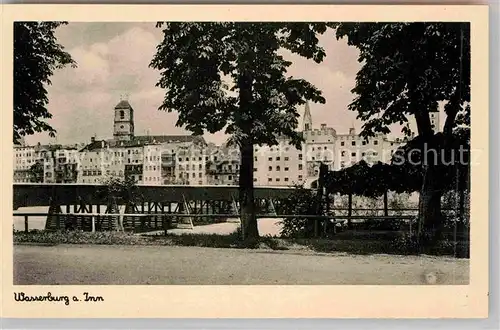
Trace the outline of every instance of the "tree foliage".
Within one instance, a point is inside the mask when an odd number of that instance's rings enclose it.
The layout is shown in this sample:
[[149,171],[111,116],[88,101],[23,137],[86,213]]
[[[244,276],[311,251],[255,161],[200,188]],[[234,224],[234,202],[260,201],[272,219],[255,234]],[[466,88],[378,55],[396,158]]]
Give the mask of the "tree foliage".
[[124,204],[137,202],[142,200],[142,195],[139,189],[135,180],[132,176],[129,176],[124,178],[114,177],[110,177],[106,178],[101,182],[102,186],[98,190],[97,195],[103,200],[110,200],[114,198],[119,202]]
[[222,130],[231,136],[230,143],[240,146],[241,162],[239,179],[242,222],[249,227],[250,236],[258,237],[253,201],[253,145],[277,145],[279,137],[285,136],[299,149],[303,140],[297,130],[299,114],[296,108],[308,101],[326,103],[320,91],[303,78],[287,76],[287,71],[291,64],[279,53],[284,49],[319,63],[325,57],[325,51],[318,43],[318,36],[328,30],[328,23],[297,23],[197,22],[160,23],[156,25],[163,30],[163,40],[159,45],[150,66],[161,71],[161,77],[157,85],[165,90],[165,98],[159,110],[176,111],[179,115],[177,124],[197,134],[205,132],[214,133]]
[[54,33],[57,27],[67,22],[14,22],[14,29],[14,126],[13,137],[14,143],[18,143],[21,137],[39,132],[48,131],[51,136],[55,136],[55,130],[44,120],[52,118],[46,107],[48,102],[46,86],[51,84],[50,78],[56,69],[60,69],[67,65],[76,66],[69,53],[65,52],[63,46],[57,43]]
[[44,167],[43,162],[39,161],[37,161],[30,167],[29,172],[29,178],[30,182],[35,183],[43,183],[44,179]]
[[[284,48],[320,63],[325,55],[324,51],[318,44],[317,34],[326,32],[327,24],[287,23],[251,23],[216,22],[212,23],[158,23],[158,27],[163,27],[164,37],[150,66],[161,71],[162,76],[157,85],[167,90],[164,101],[159,109],[179,112],[178,125],[186,128],[196,134],[201,134],[205,131],[212,133],[223,130],[238,140],[249,139],[256,144],[276,144],[278,135],[286,135],[298,142],[300,138],[295,130],[298,124],[297,106],[303,104],[308,100],[324,103],[325,101],[318,89],[303,79],[286,76],[287,69],[292,63],[279,54],[280,49]],[[238,92],[242,87],[242,75],[248,73],[251,84],[251,107],[242,113]]]
[[[468,23],[410,23],[341,23],[336,25],[336,38],[346,38],[349,45],[356,47],[360,52],[358,61],[363,65],[356,77],[356,85],[353,91],[357,96],[348,109],[358,112],[358,118],[364,121],[362,135],[370,136],[376,132],[389,133],[389,125],[394,123],[407,124],[409,116],[415,116],[419,135],[430,135],[431,128],[428,115],[429,111],[436,111],[440,102],[444,102],[444,108],[447,115],[444,132],[449,135],[456,124],[457,114],[471,111],[467,105],[470,100],[470,27]],[[406,125],[404,131],[409,132]]]
[[[445,155],[455,148],[455,133],[458,125],[466,125],[470,117],[470,24],[441,22],[437,23],[415,22],[406,23],[341,23],[335,24],[337,38],[346,38],[348,43],[359,50],[359,61],[362,66],[356,77],[356,84],[352,92],[357,96],[348,108],[357,112],[358,116],[364,123],[361,136],[373,136],[376,132],[390,133],[389,125],[397,123],[404,125],[403,130],[407,135],[411,133],[408,123],[408,118],[414,116],[417,126],[418,136],[415,140],[416,146],[435,150],[437,155]],[[437,156],[430,160],[421,160],[419,164],[422,177],[419,205],[419,237],[426,237],[423,241],[436,243],[442,233],[443,219],[441,208],[441,200],[450,167]],[[442,134],[435,134],[431,124],[429,113],[438,110],[443,104],[446,118]]]
[[436,184],[436,188],[445,191],[464,191],[469,189],[469,171],[471,158],[470,153],[470,136],[463,131],[457,131],[452,138],[451,147],[443,148],[444,138],[442,133],[436,134],[430,143],[424,143],[423,137],[417,137],[395,150],[390,163],[377,162],[373,164],[369,164],[364,160],[339,171],[330,171],[326,179],[326,188],[329,193],[351,194],[360,196],[373,197],[381,196],[387,191],[392,191],[398,193],[410,193],[420,191],[423,185],[424,173],[421,162],[440,162],[442,165],[440,169],[440,179]]

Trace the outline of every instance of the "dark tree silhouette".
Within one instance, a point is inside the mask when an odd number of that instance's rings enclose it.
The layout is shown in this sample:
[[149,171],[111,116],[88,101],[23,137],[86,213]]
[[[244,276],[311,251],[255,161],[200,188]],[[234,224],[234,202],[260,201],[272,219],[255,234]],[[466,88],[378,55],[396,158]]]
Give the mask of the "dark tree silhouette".
[[52,117],[46,107],[48,100],[46,86],[51,84],[50,78],[53,74],[54,70],[62,68],[67,65],[76,66],[69,53],[65,52],[63,46],[57,43],[54,33],[56,28],[66,22],[14,22],[14,29],[14,114],[13,137],[14,143],[19,143],[21,137],[43,131],[47,131],[51,136],[55,136],[55,130],[44,120]]
[[240,147],[241,163],[239,176],[241,216],[244,238],[254,240],[259,237],[253,195],[253,164],[254,160],[253,145],[275,145],[279,136],[287,136],[299,149],[303,138],[296,131],[299,114],[296,107],[309,101],[325,103],[320,91],[307,81],[286,75],[288,67],[293,64],[282,57],[278,51],[285,49],[319,63],[324,59],[325,52],[318,44],[318,35],[327,31],[327,23],[260,23],[218,22],[202,23],[191,22],[187,23],[158,23],[158,27],[163,29],[164,37],[151,63],[152,67],[161,71],[161,77],[157,85],[167,91],[160,110],[179,112],[178,126],[182,126],[196,134],[201,134],[205,131],[212,133],[223,130],[231,136],[231,142]]
[[[359,60],[363,65],[356,77],[356,85],[353,91],[357,96],[348,108],[358,113],[358,118],[364,121],[362,136],[373,136],[375,132],[389,133],[389,125],[396,123],[407,124],[409,116],[414,116],[417,124],[418,136],[418,144],[430,150],[439,150],[437,154],[450,151],[456,142],[454,135],[458,124],[467,123],[470,111],[468,104],[470,100],[470,23],[443,23],[339,23],[335,25],[337,38],[346,38],[348,44],[360,49]],[[443,165],[440,158],[431,156],[421,163],[423,179],[420,191],[419,218],[426,233],[434,239],[438,238],[442,227],[441,200],[443,192],[442,177]],[[437,110],[440,102],[444,103],[446,118],[442,134],[434,134],[430,123],[429,112]],[[402,130],[409,134],[409,128],[406,124]]]

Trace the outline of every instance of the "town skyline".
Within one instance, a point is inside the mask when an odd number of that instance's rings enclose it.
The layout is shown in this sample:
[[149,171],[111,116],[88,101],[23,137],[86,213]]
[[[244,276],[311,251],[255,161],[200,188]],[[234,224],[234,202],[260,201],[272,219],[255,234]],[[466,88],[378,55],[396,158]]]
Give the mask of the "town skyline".
[[[142,23],[70,23],[55,30],[58,40],[77,62],[78,68],[69,67],[55,71],[51,85],[47,88],[49,101],[48,110],[54,116],[47,122],[57,130],[56,138],[50,138],[47,133],[39,133],[25,137],[25,142],[30,145],[55,143],[62,144],[88,143],[93,136],[100,140],[112,137],[113,108],[125,95],[135,109],[136,135],[190,135],[191,132],[176,126],[177,114],[158,110],[166,91],[154,86],[159,78],[159,73],[148,66],[162,37],[162,31],[156,28],[154,22]],[[311,82],[322,91],[327,104],[310,103],[314,129],[319,127],[321,123],[335,129],[338,134],[346,134],[352,126],[360,133],[362,123],[356,119],[356,113],[346,109],[355,96],[350,92],[355,84],[355,77],[360,67],[357,61],[358,51],[343,40],[337,41],[332,33],[321,36],[320,41],[327,55],[323,63],[318,64],[291,54],[283,54],[293,62],[288,73],[293,76],[301,77]],[[221,131],[214,134],[203,134],[206,141],[221,145],[229,137]],[[303,106],[298,109],[300,116],[298,129],[301,129],[304,110]],[[396,124],[392,130],[391,135],[400,136],[399,128]]]

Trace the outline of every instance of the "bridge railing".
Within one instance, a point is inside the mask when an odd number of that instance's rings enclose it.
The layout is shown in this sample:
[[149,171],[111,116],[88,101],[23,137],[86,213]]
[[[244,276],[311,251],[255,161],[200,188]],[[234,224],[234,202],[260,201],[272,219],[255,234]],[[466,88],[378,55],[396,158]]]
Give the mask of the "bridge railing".
[[[96,232],[96,219],[107,217],[116,217],[125,219],[125,217],[144,218],[159,218],[162,230],[166,236],[168,230],[171,229],[171,220],[175,218],[227,218],[240,218],[240,214],[189,214],[181,213],[177,214],[173,213],[85,213],[56,213],[56,214],[45,212],[13,212],[13,216],[18,217],[24,217],[24,231],[29,233],[29,223],[30,217],[51,216],[56,218],[59,224],[59,217],[85,217],[91,219],[92,228],[92,232]],[[319,236],[320,228],[320,224],[323,223],[323,229],[326,234],[328,224],[333,225],[333,233],[336,233],[336,224],[345,223],[347,219],[355,220],[366,220],[368,219],[376,221],[397,220],[405,220],[409,223],[410,233],[412,230],[412,223],[415,219],[415,216],[411,215],[377,216],[355,215],[291,215],[283,215],[272,213],[274,214],[256,214],[257,219],[310,219],[314,220],[314,226],[315,236]]]

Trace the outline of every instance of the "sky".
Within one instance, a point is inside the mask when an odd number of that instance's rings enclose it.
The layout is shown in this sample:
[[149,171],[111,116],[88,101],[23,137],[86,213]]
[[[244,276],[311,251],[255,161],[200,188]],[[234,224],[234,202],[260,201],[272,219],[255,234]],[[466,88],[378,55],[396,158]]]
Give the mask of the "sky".
[[[77,68],[66,67],[55,72],[48,87],[49,99],[48,110],[54,117],[47,121],[57,130],[57,139],[50,139],[46,133],[37,134],[26,138],[27,143],[74,143],[89,142],[94,135],[99,139],[112,138],[114,106],[120,101],[121,95],[128,94],[128,100],[134,109],[135,135],[162,135],[191,134],[180,127],[176,127],[177,114],[158,110],[162,102],[165,92],[155,85],[159,79],[159,71],[148,67],[162,38],[162,31],[156,28],[154,22],[128,23],[70,23],[68,25],[59,27],[55,36],[77,63]],[[288,70],[289,75],[306,79],[322,91],[327,104],[310,104],[313,126],[318,128],[322,122],[337,130],[337,134],[347,133],[352,125],[359,133],[362,123],[356,119],[356,113],[346,109],[355,96],[350,92],[355,84],[355,77],[360,67],[357,49],[347,45],[345,40],[337,40],[331,31],[321,37],[320,42],[328,55],[321,64],[288,53],[288,59],[294,63]],[[227,137],[221,132],[213,135],[205,134],[205,140],[219,144],[223,143]],[[304,109],[300,107],[299,111],[302,117]]]

